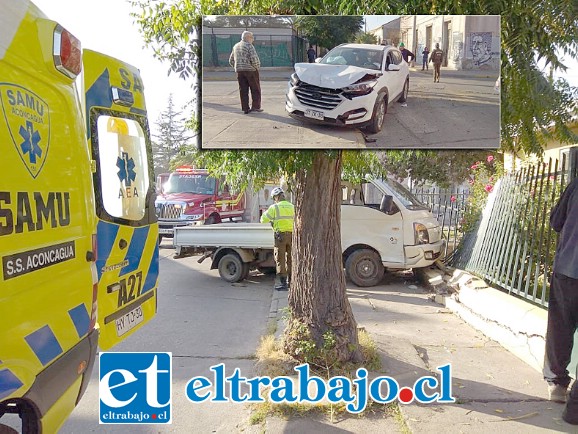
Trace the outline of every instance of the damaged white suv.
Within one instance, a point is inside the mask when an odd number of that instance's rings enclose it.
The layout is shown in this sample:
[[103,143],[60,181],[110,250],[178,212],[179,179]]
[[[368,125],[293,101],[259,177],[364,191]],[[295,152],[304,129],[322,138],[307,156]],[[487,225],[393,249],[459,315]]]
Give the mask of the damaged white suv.
[[369,132],[374,133],[381,131],[388,105],[395,101],[406,102],[409,86],[409,67],[398,49],[392,46],[386,46],[366,44],[342,44],[333,49],[315,63],[295,63],[295,73],[291,76],[286,97],[286,109],[291,117],[310,122],[364,128]]

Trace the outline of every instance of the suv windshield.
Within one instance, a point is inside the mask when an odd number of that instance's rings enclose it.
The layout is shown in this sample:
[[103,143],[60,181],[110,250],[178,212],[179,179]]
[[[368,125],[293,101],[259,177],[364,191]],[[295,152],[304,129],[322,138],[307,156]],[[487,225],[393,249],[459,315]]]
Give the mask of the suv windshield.
[[202,174],[171,174],[169,180],[165,185],[164,192],[168,194],[176,193],[213,194],[215,191],[216,179]]
[[375,70],[381,70],[381,67],[383,59],[383,49],[374,49],[357,48],[344,46],[332,49],[319,63],[333,65],[347,65],[365,68]]
[[403,186],[395,181],[388,179],[381,180],[387,185],[395,196],[407,209],[412,210],[429,210],[429,208],[422,203],[408,190]]

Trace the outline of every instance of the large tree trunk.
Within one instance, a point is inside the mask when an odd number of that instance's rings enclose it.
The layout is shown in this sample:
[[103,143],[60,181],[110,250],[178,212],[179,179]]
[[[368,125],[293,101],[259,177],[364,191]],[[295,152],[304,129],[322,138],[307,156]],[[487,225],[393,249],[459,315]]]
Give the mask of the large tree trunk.
[[316,152],[312,168],[298,172],[295,195],[295,224],[293,237],[291,286],[289,294],[289,306],[291,314],[291,321],[285,332],[285,351],[299,360],[323,364],[328,356],[316,352],[312,361],[307,342],[314,342],[318,350],[328,346],[327,340],[323,336],[330,336],[334,344],[330,346],[330,356],[332,361],[343,362],[347,361],[362,362],[362,357],[358,346],[357,327],[346,293],[342,256],[340,232],[341,179],[341,152],[337,152],[337,158],[333,158],[324,152]]

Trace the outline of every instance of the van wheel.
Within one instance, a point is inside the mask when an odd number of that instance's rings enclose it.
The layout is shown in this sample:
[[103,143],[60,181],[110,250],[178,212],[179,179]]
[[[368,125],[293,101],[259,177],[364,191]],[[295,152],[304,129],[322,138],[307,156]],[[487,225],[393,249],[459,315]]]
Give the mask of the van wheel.
[[407,99],[409,88],[409,78],[405,80],[404,86],[402,92],[398,100],[398,102],[403,103],[407,101]]
[[380,283],[384,275],[385,270],[380,257],[375,251],[367,249],[360,250],[357,250],[350,255],[346,261],[346,270],[349,277],[354,284],[360,287],[367,287],[374,286]]
[[248,276],[249,272],[249,264],[243,262],[239,256],[235,253],[230,253],[225,255],[219,260],[218,267],[219,273],[222,279],[228,282],[233,283],[238,282],[244,279]]
[[365,129],[370,133],[377,133],[381,131],[383,126],[384,121],[387,110],[387,96],[384,94],[380,94],[378,97],[374,106],[371,122]]

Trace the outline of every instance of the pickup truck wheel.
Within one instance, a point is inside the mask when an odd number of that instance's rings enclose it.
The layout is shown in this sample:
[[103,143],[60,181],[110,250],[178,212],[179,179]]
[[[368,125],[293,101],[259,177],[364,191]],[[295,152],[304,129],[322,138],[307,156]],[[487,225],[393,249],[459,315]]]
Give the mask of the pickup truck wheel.
[[346,261],[346,270],[349,277],[356,286],[363,287],[368,287],[377,285],[382,280],[385,270],[379,256],[375,251],[366,249],[354,251]]
[[377,99],[375,103],[371,120],[370,124],[365,129],[370,133],[379,133],[382,129],[386,113],[387,113],[387,96],[384,94],[380,94]]
[[248,276],[249,270],[249,263],[244,263],[238,255],[233,253],[225,254],[219,261],[218,266],[219,273],[222,279],[228,282],[233,283],[238,282],[242,280]]

